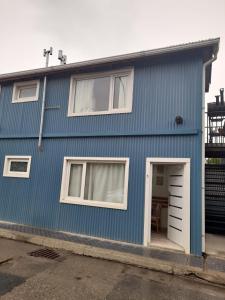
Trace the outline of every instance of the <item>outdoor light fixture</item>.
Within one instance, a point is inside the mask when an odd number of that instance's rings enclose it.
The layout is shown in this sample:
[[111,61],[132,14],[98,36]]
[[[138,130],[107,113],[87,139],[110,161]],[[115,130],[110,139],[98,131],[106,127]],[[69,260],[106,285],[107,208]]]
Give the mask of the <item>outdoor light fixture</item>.
[[175,123],[178,125],[182,125],[183,123],[183,117],[178,115],[178,116],[175,117]]

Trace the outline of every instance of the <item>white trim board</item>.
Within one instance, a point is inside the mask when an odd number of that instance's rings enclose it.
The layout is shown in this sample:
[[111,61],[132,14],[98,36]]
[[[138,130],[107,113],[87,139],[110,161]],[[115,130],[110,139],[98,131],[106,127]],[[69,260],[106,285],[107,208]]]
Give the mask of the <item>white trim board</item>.
[[185,209],[184,227],[185,231],[184,232],[185,241],[184,242],[184,249],[185,253],[190,254],[190,158],[169,158],[155,157],[153,158],[146,158],[146,169],[145,190],[145,194],[144,217],[144,221],[143,242],[144,246],[148,246],[151,241],[151,219],[152,197],[152,186],[153,168],[153,164],[163,164],[167,165],[176,164],[184,164],[184,179],[185,183],[184,190],[185,200],[186,198],[185,204],[184,211]]

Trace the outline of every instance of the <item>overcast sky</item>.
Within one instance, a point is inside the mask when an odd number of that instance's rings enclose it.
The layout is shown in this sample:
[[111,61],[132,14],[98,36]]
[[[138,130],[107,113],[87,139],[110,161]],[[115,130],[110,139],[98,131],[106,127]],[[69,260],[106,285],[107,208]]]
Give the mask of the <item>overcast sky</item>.
[[150,49],[188,42],[217,37],[221,37],[220,49],[218,60],[213,64],[212,83],[210,92],[206,97],[208,101],[214,97],[220,87],[225,87],[225,0],[122,0],[0,0],[0,73],[5,73],[28,69],[43,67],[45,61],[42,55],[43,48],[53,47],[54,53],[50,60],[50,65],[60,64],[57,58],[58,49],[63,49],[68,58],[68,63],[84,60]]

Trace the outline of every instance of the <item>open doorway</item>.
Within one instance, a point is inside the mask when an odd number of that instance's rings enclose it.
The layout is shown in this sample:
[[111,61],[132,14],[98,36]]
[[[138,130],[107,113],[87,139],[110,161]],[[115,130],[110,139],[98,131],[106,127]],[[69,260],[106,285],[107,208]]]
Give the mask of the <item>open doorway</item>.
[[147,246],[152,246],[183,251],[190,253],[190,159],[158,158],[147,158],[146,175],[145,215],[144,244]]
[[[152,189],[152,197],[151,220],[151,245],[153,246],[177,250],[183,250],[181,246],[178,244],[181,239],[182,215],[182,209],[181,204],[182,198],[182,188],[183,184],[182,171],[183,166],[181,166],[180,171],[175,173],[178,175],[170,175],[171,171],[173,173],[171,168],[176,168],[176,165],[153,164]],[[169,207],[169,203],[170,191],[172,195],[170,201],[172,205]],[[176,242],[172,241],[175,239],[170,235],[175,235]]]

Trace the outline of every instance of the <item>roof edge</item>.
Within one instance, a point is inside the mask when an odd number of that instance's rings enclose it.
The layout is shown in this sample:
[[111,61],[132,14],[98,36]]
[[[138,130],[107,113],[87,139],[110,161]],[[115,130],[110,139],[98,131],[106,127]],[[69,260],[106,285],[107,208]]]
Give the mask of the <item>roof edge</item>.
[[105,64],[118,62],[122,61],[126,61],[135,60],[140,58],[149,57],[166,54],[184,51],[198,49],[208,47],[212,47],[214,55],[217,51],[218,53],[220,38],[213,38],[215,39],[210,39],[194,42],[165,47],[149,50],[118,55],[90,60],[77,62],[64,65],[59,65],[42,68],[21,71],[17,72],[2,74],[0,76],[0,82],[20,79],[29,77],[30,76],[37,76],[46,75],[58,72],[73,70],[90,66],[104,65]]

